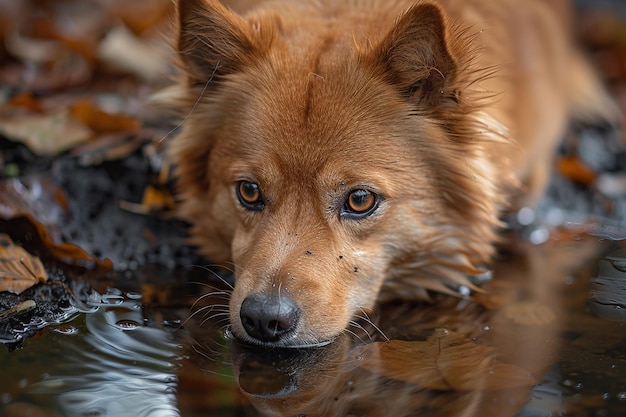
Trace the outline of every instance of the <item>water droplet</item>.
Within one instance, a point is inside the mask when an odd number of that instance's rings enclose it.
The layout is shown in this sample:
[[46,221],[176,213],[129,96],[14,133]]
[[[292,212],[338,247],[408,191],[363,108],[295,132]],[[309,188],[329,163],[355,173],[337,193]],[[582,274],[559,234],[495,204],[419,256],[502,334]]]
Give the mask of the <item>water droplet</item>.
[[458,287],[458,291],[460,295],[465,296],[469,296],[471,293],[471,289],[468,287],[464,285],[462,285]]
[[490,331],[491,329],[492,328],[488,325],[484,325],[482,328],[483,331]]
[[602,399],[607,400],[608,400],[610,396],[609,397],[609,393],[603,393],[602,395]]
[[529,240],[532,244],[536,245],[540,245],[546,242],[550,238],[550,234],[549,230],[545,227],[540,227],[532,231],[529,236]]
[[127,298],[128,298],[132,300],[138,300],[142,299],[142,295],[141,293],[133,292],[129,292],[126,294]]
[[566,380],[561,381],[561,385],[565,387],[573,387],[575,383],[574,382],[574,381],[568,379],[564,379]]
[[5,393],[0,394],[0,404],[8,404],[12,401],[12,397],[11,394],[5,392]]
[[533,223],[535,219],[535,214],[533,210],[531,208],[527,207],[523,207],[518,211],[517,216],[517,220],[519,224],[523,226],[527,226]]
[[116,288],[112,287],[108,287],[106,291],[106,295],[113,295],[120,296],[122,295],[122,291]]
[[621,401],[626,401],[626,391],[622,392],[619,392],[617,395],[617,399]]
[[617,269],[622,272],[626,272],[626,260],[614,260],[612,263],[615,269]]
[[124,299],[122,296],[114,295],[103,295],[101,299],[101,303],[103,304],[114,305],[118,305],[122,303],[123,303]]
[[132,330],[138,328],[140,324],[132,320],[128,320],[126,319],[124,320],[120,320],[115,324],[119,327],[124,330]]
[[63,325],[55,328],[54,331],[61,334],[67,335],[71,335],[79,333],[79,329],[71,325]]

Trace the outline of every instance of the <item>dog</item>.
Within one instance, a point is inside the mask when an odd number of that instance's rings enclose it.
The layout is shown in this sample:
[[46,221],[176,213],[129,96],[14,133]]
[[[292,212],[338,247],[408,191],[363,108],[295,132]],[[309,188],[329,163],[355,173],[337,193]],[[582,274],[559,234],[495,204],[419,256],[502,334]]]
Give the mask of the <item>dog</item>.
[[234,268],[235,284],[229,303],[231,333],[243,342],[270,347],[314,346],[327,343],[351,326],[380,300],[423,298],[430,290],[454,293],[459,287],[479,291],[468,278],[483,272],[494,256],[505,211],[534,203],[546,187],[552,159],[570,120],[612,119],[615,108],[587,61],[571,39],[572,14],[566,1],[556,0],[306,0],[258,2],[252,9],[237,13],[215,0],[178,0],[176,46],[182,78],[176,85],[175,105],[184,115],[181,131],[169,146],[177,174],[180,217],[191,223],[190,239],[209,260]]

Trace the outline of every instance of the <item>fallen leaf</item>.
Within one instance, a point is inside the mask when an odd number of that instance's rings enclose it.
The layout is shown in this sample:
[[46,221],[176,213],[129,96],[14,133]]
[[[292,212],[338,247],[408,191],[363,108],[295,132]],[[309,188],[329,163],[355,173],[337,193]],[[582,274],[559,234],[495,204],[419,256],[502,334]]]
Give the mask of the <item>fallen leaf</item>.
[[365,346],[362,354],[363,360],[361,366],[386,377],[415,384],[423,388],[446,391],[450,390],[467,391],[497,390],[529,386],[536,382],[527,370],[497,360],[494,348],[477,344],[463,336],[444,329],[439,329],[425,341],[408,341],[394,340],[386,342],[377,342]]
[[0,291],[7,291],[18,295],[27,289],[38,283],[47,281],[48,276],[42,264],[40,259],[30,254],[20,247],[15,244],[7,234],[0,234]]
[[32,94],[27,92],[23,92],[14,96],[10,98],[7,104],[13,106],[24,108],[36,113],[43,113],[43,109],[39,101]]
[[111,114],[102,110],[89,99],[78,100],[71,108],[70,112],[73,117],[92,129],[95,133],[133,132],[138,130],[141,125],[139,121],[129,116],[120,114]]
[[26,300],[11,308],[0,312],[0,319],[5,319],[5,318],[17,315],[33,310],[37,305],[34,300]]
[[120,201],[119,205],[121,209],[138,214],[146,215],[171,210],[176,206],[174,199],[170,193],[165,190],[149,185],[145,188],[141,204],[125,201]]
[[164,78],[171,72],[171,67],[167,60],[163,59],[163,54],[159,51],[159,47],[137,36],[124,26],[121,26],[111,29],[100,43],[98,49],[98,57],[100,61],[114,69],[121,70],[135,75],[142,79],[155,82]]
[[108,8],[108,12],[115,16],[124,22],[134,33],[138,34],[155,28],[167,21],[172,12],[172,2],[168,0],[135,1],[131,2],[123,0],[108,0],[104,5]]
[[60,153],[78,144],[88,140],[92,137],[93,132],[83,124],[74,119],[66,112],[58,112],[58,113],[47,115],[41,115],[37,114],[6,119],[0,119],[0,132],[13,141],[18,141],[23,143],[29,147],[35,154],[52,156]]
[[144,132],[138,132],[138,134],[120,133],[116,133],[100,135],[95,141],[80,145],[70,150],[70,154],[77,156],[81,166],[87,166],[98,165],[106,161],[119,160],[124,159],[144,145],[148,139]]
[[585,185],[590,185],[596,180],[596,175],[594,171],[582,162],[579,158],[574,155],[568,155],[559,159],[557,163],[557,170],[564,176],[572,181]]
[[4,231],[11,235],[29,236],[31,245],[35,245],[44,257],[49,256],[62,263],[73,266],[81,267],[91,270],[107,271],[112,269],[112,262],[108,259],[100,260],[74,244],[60,241],[56,216],[51,214],[62,210],[56,215],[61,215],[67,211],[67,200],[62,191],[50,183],[44,182],[31,185],[30,190],[17,180],[0,182],[0,230]]

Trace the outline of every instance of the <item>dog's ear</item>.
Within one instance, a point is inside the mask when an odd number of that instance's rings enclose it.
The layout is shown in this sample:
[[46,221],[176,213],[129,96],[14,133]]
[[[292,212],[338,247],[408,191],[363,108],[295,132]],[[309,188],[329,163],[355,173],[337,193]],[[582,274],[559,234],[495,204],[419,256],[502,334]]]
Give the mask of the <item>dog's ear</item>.
[[374,52],[379,65],[383,65],[382,70],[388,81],[400,89],[403,94],[412,101],[434,107],[445,99],[454,99],[454,92],[450,90],[454,84],[457,72],[457,65],[451,53],[447,39],[447,25],[442,11],[437,5],[425,3],[414,6],[399,18],[391,31],[387,34]]
[[235,72],[248,61],[255,51],[254,43],[250,33],[249,27],[242,17],[230,11],[216,0],[178,0],[178,24],[179,34],[177,46],[183,69],[187,74],[192,85],[204,85],[210,80]]

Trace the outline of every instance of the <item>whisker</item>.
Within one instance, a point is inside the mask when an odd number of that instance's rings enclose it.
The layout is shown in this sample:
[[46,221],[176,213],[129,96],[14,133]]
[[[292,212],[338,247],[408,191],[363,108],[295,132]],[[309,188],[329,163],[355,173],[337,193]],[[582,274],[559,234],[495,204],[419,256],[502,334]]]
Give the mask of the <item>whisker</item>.
[[385,341],[389,341],[390,340],[385,334],[373,321],[369,316],[363,307],[359,307],[360,310],[363,315],[362,316],[358,316],[371,326],[383,337]]
[[[361,343],[365,344],[366,343],[364,339],[355,332],[349,329],[350,328],[346,328],[342,331],[345,333],[351,334],[353,336],[358,339]],[[353,321],[349,321],[349,326],[360,327],[362,330],[362,327],[357,325],[357,323]]]
[[[234,286],[216,272],[210,268],[212,266],[192,265],[192,267],[198,268],[204,270],[208,272],[214,277],[229,287],[229,289],[234,290]],[[230,272],[234,273],[234,272],[227,268],[223,268],[226,269]],[[217,265],[211,265],[214,266],[219,266]]]
[[[230,324],[229,315],[226,313],[218,313],[204,319],[200,322],[200,325],[203,326],[208,322],[214,320],[215,320],[215,327],[219,328],[223,328],[229,325]],[[223,317],[217,320],[215,319],[221,316],[223,316]]]

